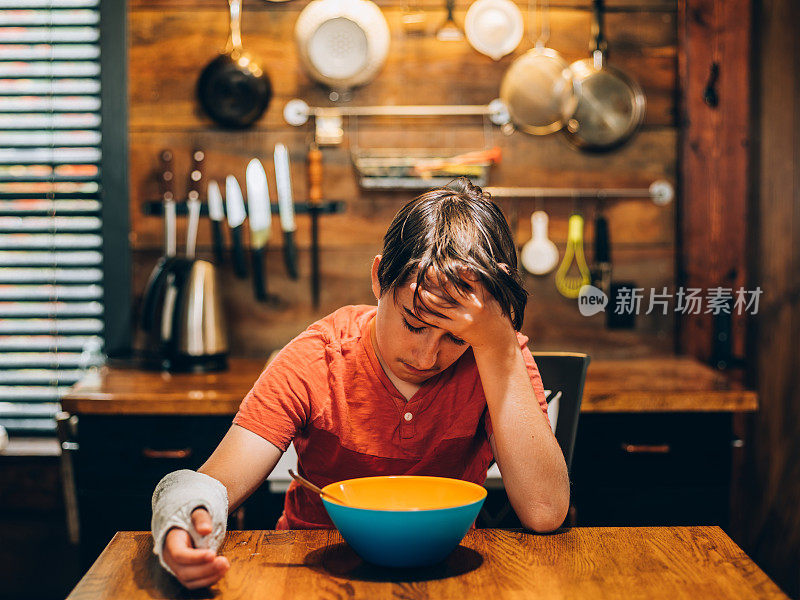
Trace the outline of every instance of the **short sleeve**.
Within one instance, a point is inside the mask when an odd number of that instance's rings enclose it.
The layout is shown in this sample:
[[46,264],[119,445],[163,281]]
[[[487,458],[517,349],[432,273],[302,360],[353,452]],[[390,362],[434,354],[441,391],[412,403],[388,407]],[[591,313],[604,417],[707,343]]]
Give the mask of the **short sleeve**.
[[284,347],[262,373],[240,405],[233,423],[254,432],[285,452],[299,430],[307,424],[310,418],[314,396],[320,393],[320,388],[327,381],[326,348],[327,342],[322,332],[310,329],[297,337]]
[[[518,332],[517,337],[529,376],[533,387],[534,393],[539,405],[547,418],[547,403],[542,380],[539,371],[532,354],[527,345],[529,338]],[[487,407],[484,413],[484,422],[487,438],[493,436],[493,428],[489,412]]]

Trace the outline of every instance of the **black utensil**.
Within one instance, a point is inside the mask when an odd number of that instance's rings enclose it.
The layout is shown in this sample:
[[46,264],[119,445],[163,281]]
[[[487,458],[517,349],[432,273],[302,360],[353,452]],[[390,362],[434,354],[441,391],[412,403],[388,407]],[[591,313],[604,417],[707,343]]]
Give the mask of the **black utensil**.
[[264,113],[272,97],[272,86],[267,74],[253,57],[243,50],[241,42],[241,0],[229,0],[230,16],[230,31],[225,50],[205,67],[200,76],[197,86],[198,99],[206,113],[215,121],[225,127],[237,129],[249,127]]
[[225,218],[222,196],[219,186],[216,181],[210,180],[207,188],[208,208],[213,240],[214,255],[218,265],[224,264],[224,245],[222,223]]
[[601,207],[599,207],[594,224],[594,258],[591,271],[592,285],[600,289],[607,294],[610,292],[611,273],[610,240],[609,234],[608,224]]
[[309,209],[311,217],[311,283],[312,303],[315,308],[319,307],[320,285],[319,262],[318,216],[322,194],[322,152],[313,144],[308,153],[309,201]]

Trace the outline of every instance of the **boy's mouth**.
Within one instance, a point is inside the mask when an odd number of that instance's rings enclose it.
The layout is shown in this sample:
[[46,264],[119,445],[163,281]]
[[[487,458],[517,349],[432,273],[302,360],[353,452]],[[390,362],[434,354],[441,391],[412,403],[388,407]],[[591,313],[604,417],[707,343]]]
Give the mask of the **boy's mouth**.
[[425,370],[418,369],[405,362],[401,360],[400,362],[410,371],[415,374],[425,374],[429,375],[434,373],[438,371],[438,368],[429,369]]

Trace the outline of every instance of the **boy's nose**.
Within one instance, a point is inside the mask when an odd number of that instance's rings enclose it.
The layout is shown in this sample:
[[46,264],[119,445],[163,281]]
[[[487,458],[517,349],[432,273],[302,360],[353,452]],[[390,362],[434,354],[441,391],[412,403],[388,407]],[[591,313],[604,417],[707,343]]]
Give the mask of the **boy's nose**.
[[429,347],[424,347],[419,349],[416,356],[416,363],[415,368],[422,370],[429,370],[435,367],[438,357],[438,347],[434,346]]

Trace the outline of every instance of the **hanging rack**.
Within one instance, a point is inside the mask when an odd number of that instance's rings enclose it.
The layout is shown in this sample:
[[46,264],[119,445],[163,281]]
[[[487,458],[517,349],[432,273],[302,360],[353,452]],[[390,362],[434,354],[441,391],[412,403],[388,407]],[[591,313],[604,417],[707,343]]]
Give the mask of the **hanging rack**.
[[487,116],[496,125],[503,125],[509,122],[510,118],[507,108],[501,100],[496,99],[486,105],[419,105],[373,106],[312,107],[300,99],[292,99],[284,107],[283,115],[286,122],[294,126],[300,126],[306,123],[311,116],[315,119],[315,136],[318,144],[327,145],[337,145],[342,142],[344,131],[342,126],[343,116],[430,116]]
[[674,189],[671,183],[665,180],[656,180],[647,188],[551,188],[529,187],[484,187],[483,190],[496,198],[530,198],[534,199],[545,198],[568,198],[572,200],[579,199],[614,199],[637,198],[650,199],[655,204],[661,206],[669,204],[674,198]]

